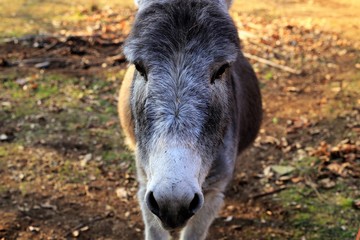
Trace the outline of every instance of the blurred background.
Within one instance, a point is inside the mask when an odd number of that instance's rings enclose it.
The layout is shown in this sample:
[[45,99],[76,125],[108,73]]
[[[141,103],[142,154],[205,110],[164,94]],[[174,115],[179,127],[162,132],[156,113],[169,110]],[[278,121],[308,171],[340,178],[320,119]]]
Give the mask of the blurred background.
[[[117,94],[127,66],[126,60],[122,53],[122,45],[131,28],[136,10],[132,0],[72,0],[0,0],[0,239],[143,239],[143,225],[136,197],[137,187],[133,154],[125,147],[116,112]],[[226,202],[210,231],[208,239],[305,239],[355,239],[360,226],[360,25],[360,0],[257,0],[249,1],[235,0],[230,12],[238,29],[245,55],[253,65],[261,83],[265,116],[260,133],[254,144],[239,160],[234,179],[226,194]]]

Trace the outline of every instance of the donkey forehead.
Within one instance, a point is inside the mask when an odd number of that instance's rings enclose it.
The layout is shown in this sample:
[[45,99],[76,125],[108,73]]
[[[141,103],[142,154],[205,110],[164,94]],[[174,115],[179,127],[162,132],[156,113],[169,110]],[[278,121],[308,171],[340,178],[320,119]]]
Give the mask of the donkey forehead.
[[202,61],[213,62],[230,62],[235,61],[239,42],[237,31],[232,21],[227,12],[211,1],[201,1],[197,0],[193,1],[174,0],[167,3],[155,3],[149,6],[138,13],[133,29],[125,45],[124,52],[130,62],[143,61],[150,64],[174,60],[174,56],[180,53],[185,56],[182,60],[196,62]]

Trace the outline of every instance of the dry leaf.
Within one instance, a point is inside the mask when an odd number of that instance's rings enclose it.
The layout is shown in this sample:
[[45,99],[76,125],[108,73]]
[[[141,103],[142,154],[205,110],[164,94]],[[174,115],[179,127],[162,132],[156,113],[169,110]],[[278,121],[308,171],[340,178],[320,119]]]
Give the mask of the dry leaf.
[[284,175],[289,174],[295,170],[295,168],[291,166],[274,165],[273,166],[272,164],[271,169],[279,175],[281,176]]
[[121,199],[126,199],[128,195],[127,196],[127,191],[124,189],[126,188],[120,187],[116,189],[116,193],[117,197],[119,197]]
[[261,143],[264,144],[268,144],[279,145],[280,143],[280,141],[276,138],[272,136],[266,136],[262,138],[261,139]]
[[322,179],[318,182],[321,187],[327,189],[328,189],[332,188],[336,186],[336,182],[332,180],[329,178],[324,178],[326,179]]

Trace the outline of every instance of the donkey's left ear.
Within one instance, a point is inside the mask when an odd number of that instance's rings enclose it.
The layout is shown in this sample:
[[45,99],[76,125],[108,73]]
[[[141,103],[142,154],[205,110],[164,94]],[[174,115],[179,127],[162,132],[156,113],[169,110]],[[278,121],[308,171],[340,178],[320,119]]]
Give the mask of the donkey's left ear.
[[231,7],[233,0],[225,0],[227,8],[229,9]]
[[226,2],[228,9],[230,8],[233,2],[233,0],[226,0]]
[[233,0],[218,0],[218,1],[226,10],[230,9],[230,8],[232,4]]
[[167,0],[134,0],[135,5],[140,9],[145,7],[149,5],[151,5],[151,3],[155,3],[157,2],[162,3],[160,2],[164,2]]

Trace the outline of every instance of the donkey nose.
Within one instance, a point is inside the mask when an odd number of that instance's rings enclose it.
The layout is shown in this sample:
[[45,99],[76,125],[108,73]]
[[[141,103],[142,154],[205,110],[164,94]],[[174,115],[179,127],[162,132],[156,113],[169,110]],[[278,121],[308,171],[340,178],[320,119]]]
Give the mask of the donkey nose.
[[147,205],[150,211],[157,216],[161,215],[160,214],[160,208],[154,196],[152,191],[148,193],[146,200]]
[[185,225],[188,219],[194,215],[202,206],[204,200],[202,193],[195,193],[192,198],[186,198],[178,199],[171,197],[165,197],[155,196],[153,191],[149,191],[146,197],[146,202],[148,207],[150,211],[154,214],[160,219],[162,223],[164,228],[169,229],[173,229],[181,227]]

